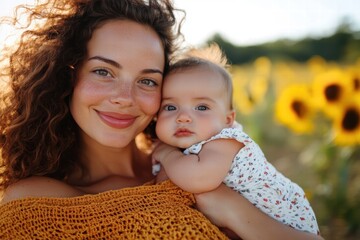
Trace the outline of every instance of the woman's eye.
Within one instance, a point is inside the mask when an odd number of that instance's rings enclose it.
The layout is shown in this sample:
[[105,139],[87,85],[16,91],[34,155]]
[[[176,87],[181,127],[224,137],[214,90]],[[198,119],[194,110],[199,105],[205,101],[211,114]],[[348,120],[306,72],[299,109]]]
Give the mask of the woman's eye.
[[141,83],[148,86],[157,86],[158,85],[154,80],[148,79],[143,79],[139,81],[141,82],[139,83]]
[[167,111],[175,111],[176,109],[176,107],[172,105],[166,105],[165,107],[164,105],[164,110]]
[[96,69],[98,70],[94,70],[94,74],[95,73],[101,76],[107,77],[111,76],[108,70],[104,69]]
[[195,108],[197,109],[195,110],[204,111],[209,109],[207,106],[201,105]]

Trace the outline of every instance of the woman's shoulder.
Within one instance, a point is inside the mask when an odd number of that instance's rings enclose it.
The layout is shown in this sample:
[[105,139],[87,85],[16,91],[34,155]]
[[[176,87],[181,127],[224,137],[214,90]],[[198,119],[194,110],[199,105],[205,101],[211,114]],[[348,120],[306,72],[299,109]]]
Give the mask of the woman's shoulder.
[[1,205],[11,201],[25,198],[30,197],[73,197],[83,195],[83,193],[79,190],[61,181],[47,177],[33,176],[28,178],[20,180],[17,182],[11,185],[4,191],[2,200],[1,201]]

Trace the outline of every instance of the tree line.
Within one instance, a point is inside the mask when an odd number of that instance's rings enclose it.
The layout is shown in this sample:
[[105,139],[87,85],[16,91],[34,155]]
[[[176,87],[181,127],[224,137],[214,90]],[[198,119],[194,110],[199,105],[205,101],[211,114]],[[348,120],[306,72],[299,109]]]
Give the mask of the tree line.
[[306,38],[299,40],[290,40],[284,39],[252,46],[237,46],[225,39],[219,34],[214,35],[205,42],[207,43],[216,42],[223,50],[231,63],[232,64],[242,64],[250,62],[261,56],[265,56],[273,60],[283,59],[304,62],[316,55],[320,56],[326,60],[330,61],[345,62],[353,62],[360,58],[360,31],[353,31],[346,25],[338,27],[335,33],[330,36],[315,38],[306,37]]

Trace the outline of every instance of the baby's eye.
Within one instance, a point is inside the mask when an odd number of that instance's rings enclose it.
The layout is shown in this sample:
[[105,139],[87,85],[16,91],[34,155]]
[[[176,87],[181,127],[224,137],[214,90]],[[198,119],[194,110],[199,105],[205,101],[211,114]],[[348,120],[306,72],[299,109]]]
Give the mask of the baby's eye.
[[201,106],[197,106],[195,109],[200,111],[204,111],[210,109],[208,107],[204,105],[199,105]]
[[153,81],[155,80],[147,79],[144,79],[140,80],[140,83],[148,86],[157,86],[158,85],[157,82]]
[[166,105],[165,107],[164,105],[164,110],[167,111],[175,111],[176,109],[176,107],[172,105]]
[[111,75],[108,70],[104,69],[97,69],[93,71],[95,74],[106,77],[111,77]]

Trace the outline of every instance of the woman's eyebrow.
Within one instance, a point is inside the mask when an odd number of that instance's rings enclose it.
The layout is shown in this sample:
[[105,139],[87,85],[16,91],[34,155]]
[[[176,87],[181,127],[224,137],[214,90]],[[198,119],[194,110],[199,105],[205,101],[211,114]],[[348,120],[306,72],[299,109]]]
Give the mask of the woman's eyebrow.
[[146,73],[157,73],[161,75],[163,75],[163,72],[161,70],[157,69],[145,69],[141,72]]
[[[117,68],[121,68],[121,65],[117,62],[113,60],[100,56],[94,56],[89,58],[88,57],[88,61],[93,60],[98,60],[104,62],[113,66]],[[163,75],[163,72],[159,69],[145,69],[141,72],[148,73],[158,73],[162,75]]]
[[93,60],[98,60],[104,62],[113,66],[117,68],[121,68],[121,65],[117,62],[113,60],[99,56],[94,56],[89,58],[88,57],[88,61]]

